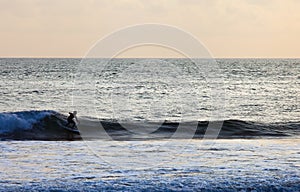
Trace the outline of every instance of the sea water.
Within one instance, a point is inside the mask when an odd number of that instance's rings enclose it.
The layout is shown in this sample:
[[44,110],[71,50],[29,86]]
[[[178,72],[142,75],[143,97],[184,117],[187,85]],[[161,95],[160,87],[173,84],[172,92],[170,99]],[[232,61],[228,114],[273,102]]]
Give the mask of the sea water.
[[[299,110],[300,59],[217,59],[214,68],[199,69],[191,59],[101,59],[91,61],[88,66],[82,64],[81,59],[40,59],[2,58],[0,62],[1,79],[0,84],[0,126],[1,146],[0,169],[0,191],[52,191],[88,191],[109,190],[138,191],[142,190],[193,191],[198,190],[221,191],[300,191],[300,148],[299,129],[300,125]],[[82,133],[82,138],[78,135],[70,137],[70,133],[62,128],[65,115],[77,109],[80,122],[78,126]],[[209,122],[219,122],[221,126],[216,139],[204,139]],[[210,77],[207,72],[215,69],[214,77]],[[214,93],[220,94],[221,100],[216,99]]]

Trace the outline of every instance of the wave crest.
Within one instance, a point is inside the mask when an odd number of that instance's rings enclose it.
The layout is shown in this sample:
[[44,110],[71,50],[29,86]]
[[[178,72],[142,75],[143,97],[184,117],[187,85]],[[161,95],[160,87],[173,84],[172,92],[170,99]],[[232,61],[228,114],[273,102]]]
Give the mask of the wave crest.
[[[49,110],[44,110],[40,111],[25,111],[0,113],[0,140],[54,140],[81,139],[80,135],[76,134],[64,129],[67,116],[55,111]],[[125,140],[142,139],[164,139],[168,138],[177,139],[181,139],[190,138],[190,135],[186,135],[183,133],[175,138],[173,136],[179,126],[179,122],[168,122],[166,121],[162,123],[154,122],[149,122],[142,128],[145,129],[149,128],[150,131],[145,130],[146,135],[141,134],[141,128],[137,122],[125,122],[120,123],[116,120],[100,120],[96,118],[86,117],[81,119],[80,130],[83,133],[87,133],[84,138],[99,139]],[[273,137],[277,137],[300,136],[300,122],[276,123],[271,124],[237,120],[225,120],[219,135],[218,138],[250,138]],[[198,122],[197,130],[193,133],[193,138],[203,138],[209,122],[207,121]],[[188,133],[190,122],[181,122],[180,125],[182,125],[186,128]],[[157,127],[158,128],[153,131],[153,127]],[[133,129],[125,129],[129,127]]]
[[68,131],[63,128],[63,126],[65,123],[66,116],[63,115],[55,111],[50,110],[46,110],[38,111],[34,110],[32,111],[26,111],[14,112],[0,113],[0,139],[3,140],[11,139],[14,140],[57,140],[74,139],[75,137]]

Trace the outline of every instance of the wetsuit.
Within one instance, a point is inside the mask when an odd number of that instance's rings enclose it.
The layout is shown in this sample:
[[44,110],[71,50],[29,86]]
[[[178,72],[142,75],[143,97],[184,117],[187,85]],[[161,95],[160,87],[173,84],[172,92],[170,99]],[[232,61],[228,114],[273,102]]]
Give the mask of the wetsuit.
[[73,125],[72,128],[74,128],[76,124],[73,119],[75,118],[73,117],[75,117],[73,113],[69,113],[69,117],[67,119],[68,123],[65,125],[68,126],[71,124]]

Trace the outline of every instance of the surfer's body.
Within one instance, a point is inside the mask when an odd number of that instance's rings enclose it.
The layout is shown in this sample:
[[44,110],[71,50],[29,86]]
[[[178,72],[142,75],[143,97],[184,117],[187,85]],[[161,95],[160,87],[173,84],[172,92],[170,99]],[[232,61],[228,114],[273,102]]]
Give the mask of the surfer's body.
[[[71,128],[75,128],[76,124],[77,121],[78,123],[77,115],[76,117],[77,112],[75,110],[73,113],[69,112],[69,115],[67,119],[68,123],[65,125],[67,126],[71,125]],[[75,118],[76,122],[74,120]]]

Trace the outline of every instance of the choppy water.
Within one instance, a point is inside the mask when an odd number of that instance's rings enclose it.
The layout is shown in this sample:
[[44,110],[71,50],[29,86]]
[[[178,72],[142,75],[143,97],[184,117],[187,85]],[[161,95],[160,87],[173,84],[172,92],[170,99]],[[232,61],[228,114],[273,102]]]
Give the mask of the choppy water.
[[[238,190],[277,191],[298,191],[300,187],[299,167],[300,158],[299,143],[300,116],[299,105],[300,59],[217,59],[217,68],[197,68],[190,60],[182,59],[117,59],[107,62],[107,60],[94,60],[87,66],[81,64],[79,59],[2,59],[0,61],[0,86],[0,144],[1,148],[0,167],[0,190],[12,191],[21,190],[60,190],[67,191],[98,190],[191,190],[234,191]],[[62,128],[64,115],[76,108],[81,122],[79,127],[85,139],[92,138],[88,141],[64,141],[70,139],[80,139],[79,135],[70,137],[70,133]],[[218,138],[227,138],[227,140],[201,140],[205,133],[208,121],[224,123]],[[208,71],[214,71],[214,77],[209,77]],[[99,118],[103,127],[99,132]]]
[[[2,98],[0,105],[0,110],[4,112],[31,110],[42,110],[49,109],[64,113],[69,112],[74,104],[77,108],[80,116],[89,116],[93,117],[138,120],[155,120],[163,118],[173,120],[181,118],[183,113],[187,114],[185,119],[194,120],[208,120],[215,104],[211,98],[211,85],[207,78],[207,74],[203,74],[204,70],[195,68],[191,61],[186,59],[159,59],[155,60],[135,59],[117,59],[104,64],[104,60],[94,61],[95,65],[86,66],[87,68],[92,66],[92,72],[80,78],[79,75],[85,66],[80,65],[80,59],[0,59],[1,79],[0,85]],[[221,88],[224,92],[225,105],[224,119],[230,119],[249,120],[261,122],[276,122],[299,121],[299,108],[300,60],[296,59],[223,59],[217,60],[218,66],[217,77],[222,80]],[[189,96],[194,101],[189,103],[183,96]],[[87,105],[78,107],[74,101],[83,103]],[[89,95],[84,94],[86,90],[93,94]],[[86,79],[91,80],[88,84],[84,84]],[[89,85],[84,90],[81,85]],[[193,105],[185,107],[184,103]],[[75,90],[81,88],[80,92]],[[184,107],[188,108],[184,112]]]
[[42,141],[20,142],[1,142],[1,157],[0,166],[1,180],[0,191],[41,190],[82,191],[111,190],[121,190],[126,191],[139,190],[157,190],[162,191],[169,190],[200,191],[198,190],[227,191],[253,190],[260,191],[298,191],[300,186],[299,139],[271,139],[267,140],[217,140],[213,146],[208,143],[204,144],[197,140],[179,140],[171,145],[162,145],[162,141],[132,141],[127,143],[115,141],[101,141],[98,150],[91,151],[81,142],[48,142]]

